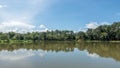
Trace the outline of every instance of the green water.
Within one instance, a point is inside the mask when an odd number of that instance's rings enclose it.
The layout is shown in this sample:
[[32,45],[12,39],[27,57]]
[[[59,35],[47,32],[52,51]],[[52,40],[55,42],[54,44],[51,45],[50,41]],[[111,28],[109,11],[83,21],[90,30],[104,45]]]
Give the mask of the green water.
[[79,43],[73,42],[37,42],[39,43],[27,44],[0,44],[0,68],[120,68],[120,43],[101,42],[83,42]]

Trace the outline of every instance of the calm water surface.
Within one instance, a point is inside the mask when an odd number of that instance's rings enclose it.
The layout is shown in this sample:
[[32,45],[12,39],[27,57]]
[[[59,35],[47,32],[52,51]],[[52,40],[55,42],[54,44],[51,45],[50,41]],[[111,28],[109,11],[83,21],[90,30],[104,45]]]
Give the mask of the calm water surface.
[[83,43],[67,42],[39,42],[41,43],[27,44],[0,44],[0,68],[120,68],[120,43],[106,43],[108,42],[100,43],[89,43],[81,42]]

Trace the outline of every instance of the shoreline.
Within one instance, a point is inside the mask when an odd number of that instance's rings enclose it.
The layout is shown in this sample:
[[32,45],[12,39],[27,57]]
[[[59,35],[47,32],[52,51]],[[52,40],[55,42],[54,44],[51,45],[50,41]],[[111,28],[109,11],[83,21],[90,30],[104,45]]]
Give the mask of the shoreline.
[[13,43],[32,43],[45,42],[79,42],[77,43],[82,42],[91,42],[95,43],[99,42],[97,43],[102,42],[100,43],[105,42],[118,43],[120,43],[120,41],[105,41],[93,40],[85,40],[87,41],[81,40],[76,40],[78,41],[74,40],[35,40],[37,41],[29,40],[0,40],[0,44]]

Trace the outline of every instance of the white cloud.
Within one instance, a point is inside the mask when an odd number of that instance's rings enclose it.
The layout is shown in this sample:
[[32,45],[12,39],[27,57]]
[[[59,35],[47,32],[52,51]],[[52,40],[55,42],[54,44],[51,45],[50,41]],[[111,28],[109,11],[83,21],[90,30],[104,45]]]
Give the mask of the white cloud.
[[6,22],[0,23],[0,32],[10,32],[11,31],[21,33],[32,32],[36,32],[36,31],[40,32],[44,32],[48,30],[48,28],[46,26],[42,25],[41,24],[41,28],[37,29],[37,26],[35,26],[31,24],[25,22],[15,21],[10,21]]
[[42,28],[46,28],[46,26],[42,24],[38,27]]
[[87,24],[86,23],[86,28],[89,28],[94,29],[100,25],[96,22],[91,22]]
[[102,23],[95,22],[91,22],[85,25],[87,26],[84,27],[94,29],[101,25],[110,25],[110,23],[108,22],[100,22]]
[[37,55],[41,57],[42,57],[46,56],[44,55],[48,53],[46,51],[38,50],[36,51],[35,49],[35,51],[31,49],[32,50],[20,49],[18,50],[10,51],[4,50],[0,51],[0,60],[11,60],[12,61],[19,60],[33,56]]
[[16,21],[8,21],[10,22],[6,22],[0,23],[0,32],[11,32],[9,31],[18,32],[28,31],[29,32],[31,30],[35,28],[35,26],[27,23]]
[[6,5],[0,5],[0,8],[4,8],[8,6]]
[[47,32],[45,31],[50,30],[44,25],[42,24],[39,26],[42,31],[43,32]]
[[[3,0],[1,1],[0,2],[0,8],[4,8],[5,9],[0,9],[0,32],[7,32],[11,31],[18,32],[29,32],[38,31],[42,32],[43,31],[47,31],[48,29],[47,27],[43,25],[37,26],[31,25],[35,23],[34,20],[36,16],[41,14],[45,12],[44,11],[48,10],[45,8],[49,8],[50,6],[55,0],[9,0],[11,1],[7,0]],[[39,28],[39,29],[37,28],[38,26]]]

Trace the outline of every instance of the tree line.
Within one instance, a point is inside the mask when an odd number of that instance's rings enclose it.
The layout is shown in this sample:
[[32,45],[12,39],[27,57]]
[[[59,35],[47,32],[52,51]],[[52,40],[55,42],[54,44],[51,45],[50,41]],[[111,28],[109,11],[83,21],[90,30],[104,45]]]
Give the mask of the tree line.
[[101,25],[99,26],[95,29],[89,29],[85,32],[82,31],[78,32],[75,33],[75,32],[68,30],[61,30],[63,31],[58,30],[43,32],[36,32],[20,33],[10,32],[6,33],[0,32],[0,40],[6,40],[4,41],[15,40],[30,40],[35,42],[36,41],[41,41],[50,40],[48,41],[52,40],[63,41],[70,40],[68,41],[79,40],[95,40],[108,41],[112,41],[112,40],[116,41],[118,40],[119,42],[120,38],[120,22],[114,22],[113,24],[109,25]]
[[81,32],[77,33],[80,35],[78,35],[81,39],[88,40],[96,40],[107,41],[111,41],[116,40],[114,41],[119,40],[120,40],[120,22],[114,22],[113,24],[109,25],[101,25],[99,26],[95,29],[88,29],[87,32]]

